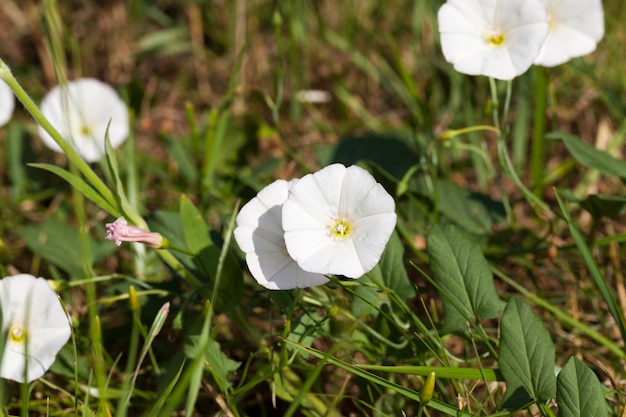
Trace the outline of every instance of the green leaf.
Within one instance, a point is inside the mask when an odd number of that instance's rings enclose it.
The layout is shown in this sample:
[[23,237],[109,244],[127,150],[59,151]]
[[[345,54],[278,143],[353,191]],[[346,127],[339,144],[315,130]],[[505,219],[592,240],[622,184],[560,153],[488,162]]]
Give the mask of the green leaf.
[[491,270],[481,251],[480,247],[465,234],[452,225],[441,225],[437,224],[431,227],[427,237],[427,245],[433,277],[433,282],[442,297],[445,314],[442,332],[462,332],[466,330],[466,321],[495,318],[501,314],[504,307],[504,301],[500,300],[495,290]]
[[362,277],[359,281],[364,284],[369,283],[373,285],[360,285],[354,290],[360,297],[354,297],[351,308],[354,315],[358,317],[371,312],[376,316],[377,310],[371,307],[378,307],[389,300],[385,290],[392,290],[404,301],[416,296],[416,290],[410,281],[406,270],[404,256],[404,248],[398,234],[394,231],[390,238],[378,264],[370,273]]
[[202,216],[191,201],[183,194],[180,201],[180,218],[186,245],[189,251],[196,254],[208,247],[213,245],[210,236],[208,227]]
[[436,180],[437,192],[437,206],[440,212],[446,216],[450,221],[460,226],[467,232],[478,235],[487,235],[492,233],[493,224],[502,223],[506,217],[505,211],[503,205],[487,196],[461,187],[449,181],[443,180]]
[[[209,282],[213,287],[217,270],[221,249],[212,239],[210,230],[201,215],[193,204],[187,197],[183,196],[181,200],[179,218],[185,245],[189,251],[193,254],[192,261],[196,269],[195,273],[202,282]],[[243,292],[243,273],[234,254],[230,252],[225,256],[222,276],[226,278],[224,284],[219,286],[216,302],[216,308],[222,311],[229,311],[239,305]]]
[[225,392],[232,385],[228,378],[229,375],[238,369],[241,364],[240,362],[232,360],[225,354],[222,351],[219,343],[214,340],[209,340],[205,356],[211,369],[214,377],[221,388],[221,392]]
[[595,194],[589,195],[583,199],[577,198],[570,190],[564,189],[560,189],[559,194],[567,200],[579,203],[581,207],[588,211],[594,219],[600,219],[601,217],[614,218],[622,213],[626,204],[626,198],[622,196],[615,196],[603,194]]
[[552,139],[562,140],[565,145],[575,159],[583,165],[597,170],[606,175],[626,178],[626,161],[621,160],[613,157],[607,153],[599,150],[574,135],[560,131],[556,131],[545,136]]
[[572,356],[557,377],[557,391],[556,395],[559,412],[559,417],[585,417],[589,416],[600,417],[604,417],[608,416],[608,409],[604,394],[604,390],[603,386],[591,369],[574,356]]
[[555,397],[556,393],[555,358],[555,348],[548,331],[540,320],[526,303],[519,299],[513,298],[507,304],[501,320],[500,363],[500,370],[507,384],[506,394],[503,403],[503,408],[518,408],[527,405],[530,401],[545,402]]
[[[72,226],[53,219],[49,219],[38,225],[26,226],[20,230],[19,234],[33,252],[65,271],[73,278],[82,277],[84,274],[84,263],[80,246],[75,243],[80,241],[80,235],[77,229]],[[90,252],[93,258],[89,263],[96,262],[108,256],[116,250],[116,246],[109,241],[97,242],[90,239],[91,247]]]
[[[228,376],[233,372],[237,370],[242,363],[232,360],[222,352],[220,344],[214,340],[206,340],[204,356],[211,372],[223,393],[231,386],[231,382],[228,380]],[[190,335],[188,341],[184,347],[185,354],[188,358],[193,359],[199,355],[201,346],[200,345],[202,338],[200,335]]]
[[[305,346],[311,346],[313,341],[315,338],[315,330],[319,328],[322,317],[315,312],[304,312],[293,320],[291,330],[287,337],[287,339]],[[309,357],[306,352],[302,354],[305,359]],[[287,347],[293,349],[293,345],[287,345]]]
[[54,165],[39,163],[33,163],[28,166],[30,166],[46,170],[57,175],[69,183],[73,187],[83,194],[86,197],[95,203],[114,217],[120,217],[120,212],[115,201],[108,201],[92,187],[88,184],[80,177]]

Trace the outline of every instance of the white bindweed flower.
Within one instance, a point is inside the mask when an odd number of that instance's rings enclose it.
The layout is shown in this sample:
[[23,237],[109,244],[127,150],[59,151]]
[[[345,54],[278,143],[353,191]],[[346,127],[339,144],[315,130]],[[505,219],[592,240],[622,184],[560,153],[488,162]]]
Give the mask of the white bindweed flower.
[[286,246],[290,255],[302,269],[315,273],[343,275],[350,278],[358,278],[371,270],[378,262],[396,224],[395,203],[393,199],[368,171],[357,166],[346,167],[340,164],[332,164],[313,174],[306,175],[291,187],[287,201],[283,204],[282,219]]
[[14,110],[15,104],[15,98],[13,93],[11,89],[4,81],[0,80],[0,127],[4,126],[10,119]]
[[573,58],[585,55],[593,52],[604,34],[604,14],[601,0],[541,0],[546,8],[550,31],[534,63],[541,66],[552,67],[562,64]]
[[[107,128],[112,149],[120,146],[127,138],[129,131],[128,112],[125,104],[112,87],[95,79],[87,78],[69,82],[64,86],[58,86],[52,89],[44,98],[41,104],[41,111],[46,118],[59,132],[68,143],[73,146],[85,161],[92,162],[100,160],[104,155],[105,149],[104,145]],[[56,152],[62,152],[61,148],[43,128],[39,125],[39,134],[45,145]]]
[[29,382],[41,377],[53,363],[59,350],[63,347],[70,337],[71,331],[68,317],[60,303],[57,295],[44,278],[37,278],[28,274],[20,274],[0,279],[0,304],[2,312],[2,330],[6,338],[6,342],[3,350],[0,368],[0,377],[20,382]]
[[455,69],[462,73],[472,75],[482,75],[504,80],[510,80],[526,71],[533,63],[548,33],[547,15],[540,0],[449,0],[439,8],[438,16],[439,28],[443,53],[446,60],[454,65]]
[[290,186],[296,179],[289,183],[284,180],[276,180],[262,190],[249,202],[242,208],[236,219],[237,227],[234,232],[235,238],[242,251],[246,254],[246,261],[251,273],[258,283],[269,289],[276,290],[283,290],[297,287],[301,288],[325,284],[328,280],[324,275],[303,271],[289,255],[285,246],[284,233],[281,223],[281,215],[283,203],[287,200]]

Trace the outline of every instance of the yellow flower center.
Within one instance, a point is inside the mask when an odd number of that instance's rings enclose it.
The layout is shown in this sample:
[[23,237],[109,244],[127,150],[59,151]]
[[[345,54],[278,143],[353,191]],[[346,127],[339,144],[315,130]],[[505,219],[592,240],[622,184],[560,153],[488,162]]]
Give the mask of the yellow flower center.
[[80,128],[80,133],[85,136],[91,136],[92,134],[92,129],[87,125],[82,125]]
[[13,325],[10,330],[9,333],[9,338],[12,342],[19,343],[23,342],[26,336],[26,331],[19,325]]
[[351,224],[347,219],[343,218],[334,222],[331,227],[331,231],[332,235],[336,237],[341,239],[345,238],[350,234],[351,230]]
[[487,34],[487,42],[493,46],[499,46],[503,44],[505,40],[505,34],[498,30],[495,30]]

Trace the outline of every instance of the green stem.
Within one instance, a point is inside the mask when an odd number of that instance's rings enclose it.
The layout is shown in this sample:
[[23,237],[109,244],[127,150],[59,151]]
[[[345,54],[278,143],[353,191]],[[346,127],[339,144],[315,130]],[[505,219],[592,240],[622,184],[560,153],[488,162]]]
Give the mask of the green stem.
[[500,105],[496,87],[495,79],[489,78],[492,100],[492,113],[494,125],[499,132],[497,136],[498,155],[502,165],[507,175],[511,178],[521,191],[533,208],[539,207],[543,210],[549,211],[549,207],[540,199],[535,195],[523,184],[516,171],[506,149],[506,137],[508,133],[508,129],[500,127],[505,124],[509,110],[512,93],[512,81],[507,81],[507,90],[504,105],[504,113],[502,117],[502,123],[500,122],[499,105]]
[[546,109],[547,105],[547,77],[544,69],[538,66],[534,72],[536,76],[535,83],[534,103],[533,130],[531,156],[531,180],[535,196],[541,196],[543,187],[543,181],[545,174],[545,164],[544,160],[545,148]]

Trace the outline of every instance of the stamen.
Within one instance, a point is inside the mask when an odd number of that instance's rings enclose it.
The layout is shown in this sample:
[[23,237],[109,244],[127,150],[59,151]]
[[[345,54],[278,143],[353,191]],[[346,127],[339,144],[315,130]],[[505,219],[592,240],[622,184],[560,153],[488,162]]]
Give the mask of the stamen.
[[495,30],[494,30],[487,35],[487,42],[494,46],[499,46],[503,44],[505,40],[505,35],[501,31]]
[[334,236],[340,238],[345,238],[350,234],[351,228],[350,224],[348,220],[344,218],[336,221],[331,227],[331,231]]
[[26,335],[26,331],[19,326],[17,325],[13,325],[15,326],[12,326],[9,332],[9,337],[11,341],[19,343],[24,341]]

